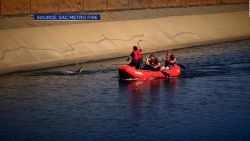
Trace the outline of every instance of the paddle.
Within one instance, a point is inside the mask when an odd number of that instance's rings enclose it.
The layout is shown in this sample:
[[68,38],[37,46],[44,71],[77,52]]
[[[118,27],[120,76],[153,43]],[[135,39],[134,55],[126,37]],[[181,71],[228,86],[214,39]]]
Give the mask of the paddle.
[[187,68],[183,65],[178,63],[176,64],[179,65],[182,69],[186,69]]
[[167,72],[161,71],[161,72],[165,77],[169,78],[169,74]]

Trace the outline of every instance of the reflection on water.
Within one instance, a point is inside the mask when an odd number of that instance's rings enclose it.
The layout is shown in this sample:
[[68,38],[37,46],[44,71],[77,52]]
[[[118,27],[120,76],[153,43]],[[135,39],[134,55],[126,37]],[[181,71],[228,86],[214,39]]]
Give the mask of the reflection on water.
[[179,82],[180,79],[176,79],[172,78],[174,79],[169,79],[168,81],[167,90],[168,94],[172,95],[177,94],[178,94]]
[[[71,74],[76,70],[75,66],[70,66],[40,70],[29,72],[0,76],[0,141],[58,141],[56,140],[65,141],[72,140],[76,141],[89,140],[141,140],[225,140],[230,141],[241,140],[249,140],[250,124],[250,97],[249,93],[250,89],[250,40],[241,41],[184,49],[174,50],[178,63],[182,64],[187,67],[182,73],[182,77],[178,79],[166,79],[130,81],[119,80],[118,73],[119,64],[125,63],[124,58],[88,63],[86,65],[86,70],[81,74]],[[154,55],[162,59],[166,54],[162,52]]]
[[119,93],[125,95],[127,98],[131,107],[130,106],[130,110],[133,116],[132,119],[141,119],[144,114],[145,106],[151,108],[149,107],[154,108],[155,104],[156,106],[158,101],[159,103],[159,99],[161,99],[167,95],[174,95],[178,94],[179,83],[179,79],[168,79],[170,80],[162,79],[159,79],[155,80],[130,80],[132,81],[120,80],[119,83]]
[[120,80],[119,87],[121,89],[119,89],[122,93],[126,92],[125,93],[137,96],[138,95],[143,95],[144,93],[148,93],[156,95],[160,93],[165,93],[171,95],[177,94],[179,85],[179,79],[177,78],[173,78],[169,79],[165,79],[147,80],[133,80],[129,81],[125,80]]

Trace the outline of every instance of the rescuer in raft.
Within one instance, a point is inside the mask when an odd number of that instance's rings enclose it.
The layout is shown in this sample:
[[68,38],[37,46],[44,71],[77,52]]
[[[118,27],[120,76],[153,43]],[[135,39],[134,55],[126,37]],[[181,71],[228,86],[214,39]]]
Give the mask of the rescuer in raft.
[[165,68],[163,69],[168,69],[172,68],[175,63],[176,63],[176,59],[174,55],[172,54],[170,50],[168,50],[166,54],[166,58],[165,58],[161,60],[165,61]]
[[145,65],[143,69],[147,70],[158,71],[159,71],[161,66],[157,57],[154,56],[154,54],[150,54],[150,56],[148,57],[146,57]]
[[142,49],[143,48],[139,47],[139,50],[137,46],[134,46],[133,49],[132,53],[130,55],[127,59],[128,62],[132,57],[131,63],[130,61],[129,65],[131,66],[137,68],[135,69],[140,69],[141,64],[142,60]]

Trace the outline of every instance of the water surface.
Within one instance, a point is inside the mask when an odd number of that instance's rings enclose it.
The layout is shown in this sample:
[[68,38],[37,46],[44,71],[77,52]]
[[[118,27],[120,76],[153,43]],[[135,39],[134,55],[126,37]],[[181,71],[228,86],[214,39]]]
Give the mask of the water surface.
[[[185,65],[186,67],[181,78],[177,79],[170,79],[131,81],[123,81],[119,80],[117,68],[123,63],[127,63],[124,58],[89,63],[85,64],[86,68],[85,73],[72,75],[64,72],[76,70],[75,66],[71,66],[0,76],[0,141],[52,141],[115,140],[209,140],[225,140],[230,141],[241,140],[239,141],[249,140],[250,134],[250,53],[250,40],[233,42],[175,50],[173,51],[177,58],[178,63]],[[159,58],[163,58],[165,53],[155,53]]]

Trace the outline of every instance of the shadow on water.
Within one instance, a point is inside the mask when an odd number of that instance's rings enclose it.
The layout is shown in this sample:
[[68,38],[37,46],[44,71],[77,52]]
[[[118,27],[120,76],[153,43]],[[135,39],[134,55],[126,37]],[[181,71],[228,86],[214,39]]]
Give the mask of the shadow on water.
[[219,65],[201,66],[190,68],[188,68],[182,71],[182,78],[186,78],[203,77],[209,76],[232,75],[236,75],[240,73],[248,73],[250,69],[250,63],[236,63],[238,64],[223,65],[225,64]]
[[[227,65],[223,64],[219,65],[214,64],[214,65],[209,64],[209,66],[195,66],[191,64],[191,66],[188,66],[184,69],[182,69],[182,73],[181,78],[186,78],[203,77],[221,75],[229,75],[233,74],[234,75],[238,73],[247,72],[245,73],[250,72],[247,70],[250,70],[250,63],[246,62],[248,63],[240,63]],[[22,74],[22,76],[69,76],[88,75],[94,75],[101,74],[112,73],[117,72],[117,68],[104,68],[102,69],[93,69],[85,70],[81,73],[80,73],[76,71],[69,70],[55,71],[40,71],[30,72]],[[151,83],[155,83],[155,81],[149,80],[146,81],[146,80],[142,82],[147,84],[148,86],[149,82]],[[140,81],[136,82],[135,80],[126,83],[143,83]],[[170,79],[169,81],[174,81]],[[114,78],[118,78],[118,75],[117,77]]]
[[98,73],[106,73],[118,70],[116,69],[95,69],[93,70],[85,70],[82,72],[81,73],[77,71],[70,70],[54,71],[41,71],[33,72],[22,74],[24,76],[67,76],[82,75],[92,75]]
[[225,68],[220,67],[214,68],[202,67],[204,68],[190,68],[183,71],[182,72],[182,76],[180,77],[185,78],[201,77],[208,76],[212,76],[225,74],[227,71],[227,69]]

